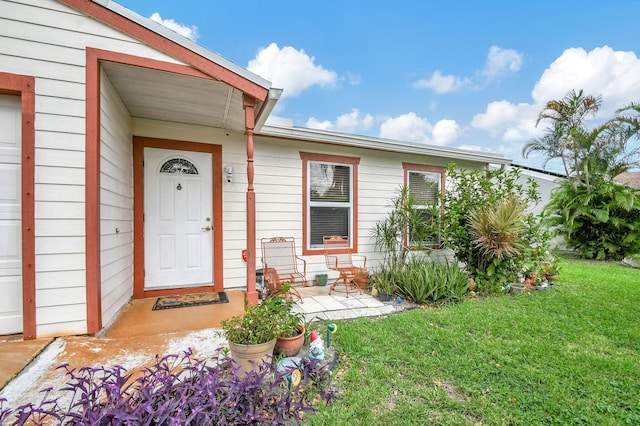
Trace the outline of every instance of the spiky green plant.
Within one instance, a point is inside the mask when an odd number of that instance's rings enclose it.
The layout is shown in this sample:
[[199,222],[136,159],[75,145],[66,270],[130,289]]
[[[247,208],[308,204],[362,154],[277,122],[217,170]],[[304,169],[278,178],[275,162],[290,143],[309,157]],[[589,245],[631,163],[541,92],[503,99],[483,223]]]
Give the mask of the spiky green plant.
[[521,236],[525,229],[523,217],[526,206],[515,195],[498,202],[494,205],[479,209],[471,213],[469,220],[472,235],[476,237],[474,241],[480,254],[488,258],[495,257],[500,259],[517,255],[522,251],[523,247]]

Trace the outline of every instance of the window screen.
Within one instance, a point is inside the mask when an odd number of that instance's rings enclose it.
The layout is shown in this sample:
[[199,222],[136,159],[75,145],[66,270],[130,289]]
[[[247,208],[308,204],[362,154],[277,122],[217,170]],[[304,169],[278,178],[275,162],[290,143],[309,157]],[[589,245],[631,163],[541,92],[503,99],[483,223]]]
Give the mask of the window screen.
[[[409,192],[414,198],[418,209],[422,210],[421,214],[422,220],[425,224],[432,222],[435,219],[433,215],[433,206],[437,203],[440,186],[441,177],[440,173],[428,172],[408,171],[408,178]],[[440,239],[438,235],[427,233],[422,229],[408,229],[409,239],[410,246],[430,245],[438,243]]]
[[308,216],[310,233],[309,238],[310,248],[322,248],[324,236],[332,235],[351,236],[352,210],[352,167],[348,165],[309,161],[308,165],[309,187],[309,209]]

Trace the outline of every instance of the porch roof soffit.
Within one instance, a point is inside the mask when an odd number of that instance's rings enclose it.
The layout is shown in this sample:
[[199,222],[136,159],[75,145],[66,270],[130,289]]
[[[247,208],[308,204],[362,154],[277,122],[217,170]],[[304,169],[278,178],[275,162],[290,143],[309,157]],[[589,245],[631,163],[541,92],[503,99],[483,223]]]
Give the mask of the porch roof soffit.
[[238,65],[159,24],[134,12],[111,0],[58,0],[146,43],[210,77],[200,78],[118,63],[102,62],[102,66],[132,115],[136,117],[149,118],[184,123],[225,128],[241,132],[245,130],[242,97],[243,92],[256,99],[255,121],[257,126],[265,122],[280,97],[282,90],[271,88],[270,82]]
[[499,154],[484,152],[479,152],[410,142],[356,135],[312,129],[294,127],[286,125],[273,124],[268,121],[257,136],[273,137],[292,140],[356,147],[391,152],[447,158],[454,160],[510,165],[513,161]]
[[132,117],[228,129],[239,132],[244,132],[245,126],[241,91],[223,82],[205,78],[115,62],[101,61],[101,65],[110,82],[116,90]]

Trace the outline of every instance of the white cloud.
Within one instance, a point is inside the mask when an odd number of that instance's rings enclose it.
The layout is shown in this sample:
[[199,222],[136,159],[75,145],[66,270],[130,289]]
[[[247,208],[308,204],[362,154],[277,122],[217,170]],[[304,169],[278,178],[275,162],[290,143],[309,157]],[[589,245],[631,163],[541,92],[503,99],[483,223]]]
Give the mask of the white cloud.
[[333,124],[332,122],[328,120],[320,121],[313,117],[312,117],[308,119],[306,123],[306,127],[313,129],[320,130],[329,131],[333,130]]
[[296,97],[303,91],[314,85],[322,87],[332,87],[337,81],[337,74],[320,66],[315,64],[315,58],[308,55],[302,49],[298,50],[289,46],[284,46],[281,50],[276,43],[271,43],[269,46],[259,51],[255,59],[249,61],[247,69],[272,82],[273,86],[284,89],[282,97]]
[[361,83],[361,77],[359,74],[355,74],[351,72],[348,72],[347,74],[347,78],[350,85],[355,86],[359,86]]
[[460,136],[462,132],[459,125],[453,120],[440,120],[434,126],[426,119],[418,116],[413,112],[394,117],[388,118],[381,124],[379,136],[384,138],[408,142],[441,145],[450,145]]
[[523,61],[523,55],[515,50],[511,49],[504,49],[498,46],[492,46],[490,47],[485,68],[481,73],[486,76],[489,81],[500,77],[508,73],[516,73],[521,69]]
[[335,131],[346,133],[361,133],[365,132],[371,128],[375,121],[374,117],[370,114],[361,115],[358,109],[353,109],[350,113],[344,114],[340,116],[336,119],[335,124],[328,120],[320,121],[312,117],[307,121],[306,126],[310,128],[322,130]]
[[440,94],[458,91],[465,87],[470,85],[471,81],[467,78],[463,78],[452,75],[444,75],[437,69],[428,80],[422,79],[415,83],[414,82],[414,87],[421,88],[428,88],[433,90],[437,93]]
[[197,26],[189,26],[177,23],[174,19],[163,19],[158,12],[154,12],[151,16],[150,19],[179,34],[193,41],[197,40],[199,36]]
[[562,98],[567,92],[573,89],[578,90],[583,89],[586,94],[595,96],[602,95],[603,105],[600,115],[607,115],[632,101],[640,100],[640,60],[634,52],[616,51],[607,46],[595,48],[589,52],[581,48],[571,48],[564,51],[545,71],[533,89],[532,96],[536,103],[542,105],[550,100]]
[[460,127],[455,120],[447,120],[439,120],[433,128],[432,135],[432,143],[436,145],[443,145],[441,146],[449,145],[455,141],[460,136],[461,132]]
[[336,130],[349,133],[354,133],[366,131],[370,129],[374,123],[374,117],[370,114],[360,115],[359,109],[353,109],[350,113],[339,116],[335,124]]
[[545,70],[532,91],[532,103],[513,104],[505,100],[489,103],[484,113],[476,114],[471,123],[472,127],[486,131],[494,137],[499,137],[506,142],[524,142],[544,131],[544,125],[535,126],[538,115],[547,101],[561,98],[572,89],[578,90],[583,89],[586,94],[597,96],[602,94],[603,106],[598,117],[608,119],[614,110],[640,98],[640,59],[632,52],[615,51],[607,46],[596,48],[589,52],[581,48],[571,48],[566,50]]
[[459,146],[456,148],[470,151],[485,152],[492,152],[486,147],[479,146],[477,145],[472,145],[464,144]]
[[433,130],[433,126],[427,120],[417,116],[413,111],[394,118],[389,118],[380,125],[380,137],[385,138],[409,142],[430,143],[429,136]]
[[505,100],[492,102],[488,104],[484,113],[477,114],[472,118],[471,126],[489,132],[492,137],[502,136],[504,140],[516,141],[531,138],[536,132],[535,123],[540,109],[535,105],[525,103],[517,104],[513,104]]
[[491,46],[488,53],[484,69],[475,72],[474,78],[451,75],[444,75],[440,70],[436,70],[429,79],[420,79],[412,85],[417,88],[428,88],[439,94],[454,92],[466,89],[477,90],[493,80],[496,80],[510,73],[516,73],[521,69],[523,61],[523,55],[515,50],[502,48],[498,46]]

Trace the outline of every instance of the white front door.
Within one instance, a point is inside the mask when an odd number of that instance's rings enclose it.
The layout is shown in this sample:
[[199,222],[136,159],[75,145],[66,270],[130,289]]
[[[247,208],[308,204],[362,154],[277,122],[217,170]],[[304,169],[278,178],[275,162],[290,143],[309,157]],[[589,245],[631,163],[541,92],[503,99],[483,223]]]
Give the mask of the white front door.
[[19,96],[0,95],[0,334],[22,333],[23,324],[22,301],[22,262],[21,205],[21,100]]
[[144,228],[145,290],[152,290],[207,285],[213,285],[213,257],[212,176],[212,153],[185,151],[144,147]]

